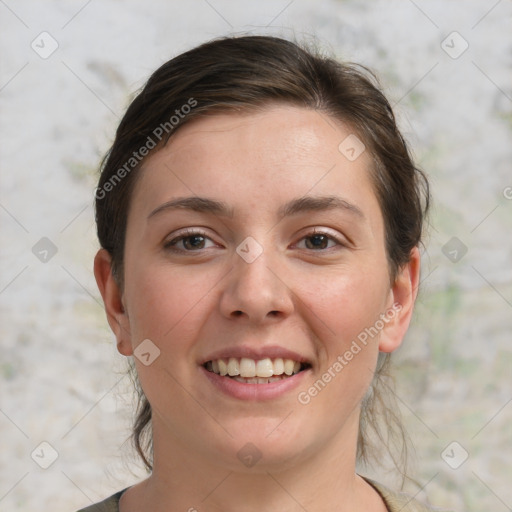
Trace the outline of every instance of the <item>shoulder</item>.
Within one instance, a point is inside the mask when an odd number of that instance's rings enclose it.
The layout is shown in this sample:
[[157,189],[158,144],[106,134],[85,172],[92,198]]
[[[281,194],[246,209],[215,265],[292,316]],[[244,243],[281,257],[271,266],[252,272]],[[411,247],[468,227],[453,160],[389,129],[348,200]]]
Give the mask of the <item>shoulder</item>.
[[390,512],[439,512],[444,509],[435,508],[422,503],[415,499],[407,493],[393,491],[383,485],[365,477],[362,477],[379,493]]
[[78,512],[119,512],[119,501],[122,495],[126,489],[125,489],[100,502],[79,510]]

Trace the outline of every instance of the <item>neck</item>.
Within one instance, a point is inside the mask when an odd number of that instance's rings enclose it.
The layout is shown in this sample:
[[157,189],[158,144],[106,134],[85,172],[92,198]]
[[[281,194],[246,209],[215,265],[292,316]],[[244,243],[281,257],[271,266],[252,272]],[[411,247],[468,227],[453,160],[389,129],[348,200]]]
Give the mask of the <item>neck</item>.
[[258,462],[255,466],[242,472],[220,464],[218,459],[210,458],[171,438],[168,432],[156,421],[153,426],[155,456],[153,473],[148,479],[129,491],[121,507],[121,512],[146,509],[156,512],[172,510],[219,512],[251,512],[257,510],[288,512],[318,511],[332,509],[343,512],[363,510],[370,504],[377,505],[370,510],[379,510],[380,501],[373,490],[355,472],[357,431],[358,421],[351,422],[349,436],[345,431],[329,441],[328,445],[314,447],[309,455],[297,454],[293,461],[284,464]]

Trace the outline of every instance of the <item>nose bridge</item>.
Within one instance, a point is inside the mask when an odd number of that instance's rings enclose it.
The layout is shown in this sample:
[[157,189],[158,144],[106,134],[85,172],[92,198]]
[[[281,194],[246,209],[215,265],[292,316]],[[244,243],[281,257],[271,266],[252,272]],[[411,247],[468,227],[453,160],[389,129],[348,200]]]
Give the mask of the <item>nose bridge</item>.
[[264,249],[256,240],[248,238],[238,246],[234,258],[234,268],[230,275],[228,284],[224,290],[221,305],[224,316],[245,316],[254,321],[261,321],[268,317],[286,316],[292,311],[292,302],[289,289],[278,276],[278,259],[270,247]]

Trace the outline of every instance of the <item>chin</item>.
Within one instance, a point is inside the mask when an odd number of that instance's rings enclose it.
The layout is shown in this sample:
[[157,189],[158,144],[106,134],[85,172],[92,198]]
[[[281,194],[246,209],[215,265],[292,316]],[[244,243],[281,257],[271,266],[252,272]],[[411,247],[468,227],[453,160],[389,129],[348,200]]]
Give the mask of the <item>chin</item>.
[[[222,457],[229,470],[241,473],[253,474],[282,471],[292,467],[315,451],[314,442],[308,443],[304,428],[290,423],[285,417],[279,418],[263,418],[259,419],[251,418],[230,426],[226,425],[227,429],[233,437],[225,439],[225,446],[219,447],[220,453],[215,456],[217,463]],[[230,454],[225,458],[225,454]]]

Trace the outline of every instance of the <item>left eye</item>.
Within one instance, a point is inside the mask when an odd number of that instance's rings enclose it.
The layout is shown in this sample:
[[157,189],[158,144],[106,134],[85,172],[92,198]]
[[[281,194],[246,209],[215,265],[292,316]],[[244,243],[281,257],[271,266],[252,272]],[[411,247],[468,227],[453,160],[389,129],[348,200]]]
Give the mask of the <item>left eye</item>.
[[[336,245],[340,245],[338,241],[331,236],[324,233],[314,233],[303,238],[298,244],[299,248],[304,248],[314,250],[318,250],[327,249],[332,247]],[[300,245],[303,243],[303,246]]]

